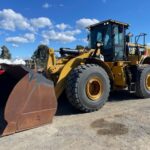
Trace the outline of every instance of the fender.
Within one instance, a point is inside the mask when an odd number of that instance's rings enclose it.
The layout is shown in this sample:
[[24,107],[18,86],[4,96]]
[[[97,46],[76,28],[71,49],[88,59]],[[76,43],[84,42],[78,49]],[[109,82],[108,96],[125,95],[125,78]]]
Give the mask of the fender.
[[140,62],[140,64],[150,64],[150,56],[146,56],[142,58]]
[[110,68],[108,64],[105,62],[99,59],[93,58],[86,58],[86,63],[95,64],[96,64],[102,67],[107,73],[110,79],[111,83],[112,84],[113,84],[114,78],[114,77]]
[[61,95],[65,88],[65,83],[66,79],[68,76],[71,70],[75,68],[81,64],[81,63],[85,63],[85,59],[90,57],[91,53],[92,52],[86,52],[88,53],[84,53],[68,61],[64,66],[60,74],[56,84],[55,86],[55,90],[56,96],[58,99],[60,95]]

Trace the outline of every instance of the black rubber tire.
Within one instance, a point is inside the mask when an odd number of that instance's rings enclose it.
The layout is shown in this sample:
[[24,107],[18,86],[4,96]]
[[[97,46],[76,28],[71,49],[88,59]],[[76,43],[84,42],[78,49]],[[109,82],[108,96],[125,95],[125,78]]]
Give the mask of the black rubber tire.
[[143,66],[138,68],[137,73],[136,87],[136,91],[135,95],[140,98],[149,98],[150,96],[150,89],[149,91],[146,87],[146,78],[149,73],[150,75],[150,66],[149,65],[147,66]]
[[[81,65],[71,71],[71,72],[67,79],[66,86],[66,94],[69,101],[73,106],[83,112],[91,112],[99,110],[105,103],[108,99],[110,91],[110,81],[108,76],[105,70],[101,67],[97,65],[93,64],[84,64],[86,65]],[[93,101],[89,99],[87,95],[85,90],[87,81],[93,76],[96,76],[102,79],[104,91],[103,94],[98,101]]]

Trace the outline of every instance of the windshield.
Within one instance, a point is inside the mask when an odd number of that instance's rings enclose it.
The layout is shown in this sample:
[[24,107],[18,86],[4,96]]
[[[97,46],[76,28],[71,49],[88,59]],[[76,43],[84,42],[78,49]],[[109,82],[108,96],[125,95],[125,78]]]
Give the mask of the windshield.
[[91,49],[92,48],[95,49],[96,47],[96,43],[98,42],[102,42],[104,45],[103,49],[104,47],[104,49],[108,49],[112,47],[111,32],[111,26],[109,25],[105,25],[107,26],[102,26],[92,29],[91,28],[90,39],[89,45]]

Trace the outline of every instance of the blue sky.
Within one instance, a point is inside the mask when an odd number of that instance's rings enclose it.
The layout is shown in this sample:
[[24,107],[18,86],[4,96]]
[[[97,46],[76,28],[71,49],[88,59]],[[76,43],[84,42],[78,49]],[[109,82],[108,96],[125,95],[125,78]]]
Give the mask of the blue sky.
[[[150,1],[148,0],[97,0],[74,0],[76,1],[68,0],[29,0],[31,1],[23,0],[0,0],[0,46],[5,45],[9,48],[14,58],[15,57],[20,57],[25,58],[30,57],[39,44],[43,43],[55,49],[59,49],[61,47],[67,47],[74,48],[78,44],[87,45],[86,41],[87,31],[83,28],[89,25],[107,19],[113,19],[129,23],[131,25],[130,30],[135,35],[139,33],[144,32],[150,34],[150,11],[149,13]],[[147,39],[147,43],[150,43],[150,36],[148,35]]]

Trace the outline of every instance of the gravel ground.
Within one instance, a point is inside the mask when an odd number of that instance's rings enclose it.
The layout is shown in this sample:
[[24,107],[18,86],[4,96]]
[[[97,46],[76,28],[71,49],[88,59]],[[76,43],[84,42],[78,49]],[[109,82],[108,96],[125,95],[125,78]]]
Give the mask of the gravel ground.
[[116,92],[111,94],[109,102],[100,110],[96,112],[92,113],[85,114],[81,114],[72,108],[64,99],[59,102],[58,112],[57,113],[52,124],[12,135],[0,138],[0,150],[63,150],[92,150],[90,149],[99,150],[109,150],[107,149],[116,150],[150,150],[150,100],[148,99],[143,100],[137,99],[132,95],[125,92]]

